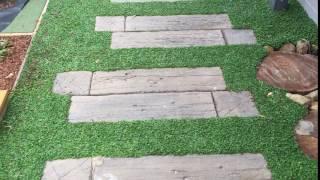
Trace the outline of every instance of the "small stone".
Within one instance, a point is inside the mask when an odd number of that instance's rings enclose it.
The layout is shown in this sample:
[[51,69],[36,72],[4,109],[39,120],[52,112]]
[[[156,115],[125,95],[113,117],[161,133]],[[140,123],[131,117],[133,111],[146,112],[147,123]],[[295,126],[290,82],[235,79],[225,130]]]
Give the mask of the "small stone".
[[274,53],[274,48],[270,46],[264,46],[264,49],[268,52],[266,53],[271,54],[273,51]]
[[310,50],[310,42],[308,40],[304,39],[298,41],[296,46],[296,50],[298,54],[308,54]]
[[6,79],[11,79],[14,75],[15,74],[11,73],[4,78]]
[[311,54],[317,56],[318,56],[318,46],[313,44],[311,47]]
[[313,91],[306,95],[304,96],[312,100],[313,101],[317,100],[318,98],[318,90],[314,90],[316,91]]
[[312,123],[313,122],[307,121],[302,120],[300,121],[299,122],[295,129],[296,134],[301,135],[311,135],[313,131],[314,127]]
[[291,43],[286,43],[288,44],[283,45],[280,49],[279,51],[285,53],[295,53],[296,49],[295,45]]
[[267,95],[268,97],[273,95],[272,91],[271,93],[270,91]]
[[310,107],[311,110],[318,110],[318,101],[314,101],[314,103],[313,101]]
[[298,94],[295,94],[287,93],[286,96],[288,98],[299,104],[304,105],[312,103],[310,102],[312,101],[308,98]]

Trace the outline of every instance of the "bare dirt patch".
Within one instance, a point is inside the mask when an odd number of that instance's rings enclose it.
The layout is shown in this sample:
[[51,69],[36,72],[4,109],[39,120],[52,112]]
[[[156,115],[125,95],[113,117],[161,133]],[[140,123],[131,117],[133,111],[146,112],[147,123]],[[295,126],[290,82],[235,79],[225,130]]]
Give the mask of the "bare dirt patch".
[[5,39],[9,41],[10,45],[7,56],[6,56],[2,62],[0,62],[0,89],[4,89],[3,90],[7,89],[11,90],[13,86],[16,79],[22,63],[25,57],[26,53],[31,41],[31,36],[14,36],[10,37],[0,37],[0,39]]

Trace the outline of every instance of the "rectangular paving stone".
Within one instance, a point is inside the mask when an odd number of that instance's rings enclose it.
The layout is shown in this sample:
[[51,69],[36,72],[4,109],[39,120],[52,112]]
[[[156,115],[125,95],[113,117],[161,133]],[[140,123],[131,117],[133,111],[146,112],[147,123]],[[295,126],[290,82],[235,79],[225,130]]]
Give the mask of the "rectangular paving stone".
[[81,159],[74,159],[58,160],[47,162],[46,165],[43,175],[41,179],[42,180],[90,180],[92,168],[91,164],[92,162],[92,158],[83,158]]
[[128,121],[139,120],[166,119],[191,118],[201,118],[216,117],[215,109],[210,92],[189,92],[185,93],[162,93],[140,94],[111,95],[107,96],[73,96],[69,114],[69,122],[75,123],[82,122],[114,122],[124,120]]
[[73,71],[71,72],[59,73],[56,77],[55,81],[54,82],[53,92],[58,94],[65,95],[89,95],[90,85],[91,84],[92,72],[84,71]]
[[165,16],[130,16],[126,17],[126,27],[125,31],[169,31],[180,30],[178,31],[187,30],[208,30],[219,29],[232,28],[230,20],[227,14],[217,14],[213,15],[187,15]]
[[218,67],[204,67],[200,68],[171,68],[149,69],[143,69],[131,70],[108,72],[95,72],[93,75],[91,88],[90,93],[92,95],[107,95],[111,94],[134,93],[168,92],[175,92],[198,91],[206,91],[225,90],[226,87],[221,69]]
[[125,25],[125,17],[123,16],[99,16],[95,18],[97,19],[96,20],[95,31],[108,31],[113,32],[120,31],[124,31]]
[[225,29],[223,31],[226,41],[228,45],[232,45],[249,44],[256,44],[256,38],[254,33],[253,30],[231,29]]
[[270,180],[272,179],[270,170],[267,169],[267,163],[261,154],[237,154],[233,155],[193,155],[177,157],[179,156],[153,156],[137,158],[94,158],[92,162],[93,166],[93,171],[92,176],[93,180],[111,179],[114,180]]
[[253,101],[250,93],[246,91],[240,92],[234,92],[221,91],[217,92],[213,92],[213,97],[216,107],[218,116],[221,117],[252,117],[260,115]]
[[191,30],[193,31],[170,31],[148,32],[118,32],[112,33],[112,38],[111,47],[112,49],[131,48],[167,48],[182,47],[205,46],[224,45],[225,43],[222,34],[220,30],[195,30],[197,31]]

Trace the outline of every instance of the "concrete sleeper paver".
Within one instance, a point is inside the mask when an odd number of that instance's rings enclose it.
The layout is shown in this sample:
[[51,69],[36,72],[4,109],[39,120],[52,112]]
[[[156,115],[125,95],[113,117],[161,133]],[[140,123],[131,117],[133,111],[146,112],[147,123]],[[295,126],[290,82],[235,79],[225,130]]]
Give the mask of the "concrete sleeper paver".
[[223,30],[223,32],[226,42],[228,45],[232,45],[249,44],[256,44],[256,38],[254,33],[253,30],[245,29],[227,29]]
[[55,81],[54,80],[53,92],[58,94],[65,95],[89,95],[90,85],[91,84],[92,72],[84,71],[72,71],[70,72],[66,72],[57,74]]
[[97,16],[96,19],[95,31],[108,31],[113,32],[122,31],[122,32],[124,31],[125,23],[125,17],[123,16]]
[[[272,179],[270,170],[267,167],[267,163],[261,154],[235,154],[231,155],[198,155],[176,156],[148,156],[137,158],[115,158],[99,157],[80,159],[72,159],[52,161],[47,163],[42,179],[43,180],[56,180],[58,178],[52,174],[66,174],[68,171],[67,178],[69,180],[100,180],[104,179],[117,180],[151,180],[174,180],[178,179],[185,180],[212,180],[210,179],[221,180],[248,179],[261,180],[270,180]],[[67,179],[63,177],[59,180]],[[90,168],[89,163],[93,166]]]
[[226,45],[221,31],[219,30],[189,30],[187,31],[169,31],[147,32],[116,32],[112,33],[111,45],[111,49],[136,48],[165,48],[186,47],[205,46]]
[[124,120],[126,121],[141,120],[164,119],[202,118],[216,117],[215,107],[212,101],[211,94],[210,92],[187,92],[185,93],[161,93],[139,94],[110,95],[108,96],[73,96],[71,106],[69,112],[69,122],[73,123],[86,122],[115,122]]
[[187,15],[165,16],[130,16],[126,17],[126,27],[125,31],[129,32],[130,31],[171,31],[194,30],[215,30],[233,28],[229,18],[228,14],[214,14],[212,15]]
[[258,116],[259,114],[254,102],[253,102],[251,94],[247,91],[239,92],[235,92],[221,91],[219,92],[213,92],[213,97],[216,107],[218,116],[221,117],[251,117]]
[[95,72],[93,75],[90,93],[92,95],[105,95],[114,94],[137,93],[146,93],[169,92],[208,91],[225,90],[226,87],[221,69],[217,67],[205,67],[201,68],[169,68],[147,69],[126,70],[122,71],[104,72]]

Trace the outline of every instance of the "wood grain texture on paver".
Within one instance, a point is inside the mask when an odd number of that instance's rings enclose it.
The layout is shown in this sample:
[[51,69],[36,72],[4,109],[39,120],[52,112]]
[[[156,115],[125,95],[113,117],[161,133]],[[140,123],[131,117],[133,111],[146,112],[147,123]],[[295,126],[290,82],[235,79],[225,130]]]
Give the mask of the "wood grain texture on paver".
[[99,157],[79,159],[74,159],[58,160],[47,163],[42,179],[43,180],[120,180],[213,180],[270,180],[272,179],[270,170],[267,167],[267,163],[261,154],[234,154],[232,155],[198,155],[176,156],[148,156],[137,158],[115,158]]
[[90,93],[92,95],[105,95],[112,94],[135,93],[143,93],[166,92],[175,92],[198,91],[208,91],[225,90],[226,87],[221,69],[218,67],[203,67],[201,68],[170,68],[148,69],[126,70],[122,71],[106,72],[95,72],[93,75],[91,88]]
[[227,14],[217,14],[213,15],[187,15],[165,16],[130,16],[126,17],[126,27],[125,31],[175,31],[180,30],[178,31],[187,30],[208,30],[221,29],[232,28],[230,20]]
[[123,120],[127,121],[140,120],[167,119],[199,118],[216,117],[215,109],[210,92],[187,92],[185,93],[161,93],[139,94],[110,95],[108,96],[73,96],[71,106],[69,112],[69,122],[75,123],[82,122],[114,122]]
[[219,30],[190,30],[188,31],[170,31],[148,32],[116,32],[112,33],[111,47],[112,49],[131,48],[163,48],[186,47],[203,46],[226,45],[221,31]]

